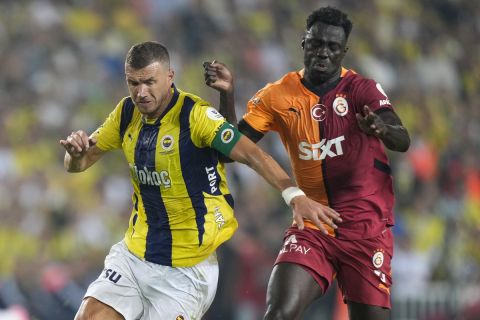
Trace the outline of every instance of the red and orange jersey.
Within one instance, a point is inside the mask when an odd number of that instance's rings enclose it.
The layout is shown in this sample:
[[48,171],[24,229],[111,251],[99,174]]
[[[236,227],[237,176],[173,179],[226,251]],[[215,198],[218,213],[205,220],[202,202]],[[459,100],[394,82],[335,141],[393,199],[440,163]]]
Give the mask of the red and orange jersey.
[[248,109],[243,118],[252,128],[261,133],[265,133],[271,130],[278,132],[290,158],[295,177],[299,186],[311,198],[325,205],[329,205],[342,215],[343,221],[336,233],[339,238],[352,239],[368,238],[376,235],[383,231],[387,225],[394,225],[392,210],[394,200],[389,165],[382,143],[378,138],[364,134],[357,124],[356,113],[363,113],[363,105],[368,105],[373,112],[380,112],[392,108],[388,98],[379,84],[372,80],[364,78],[352,71],[343,68],[340,81],[331,90],[320,96],[311,91],[302,83],[303,71],[289,73],[279,80],[264,87],[248,102]]

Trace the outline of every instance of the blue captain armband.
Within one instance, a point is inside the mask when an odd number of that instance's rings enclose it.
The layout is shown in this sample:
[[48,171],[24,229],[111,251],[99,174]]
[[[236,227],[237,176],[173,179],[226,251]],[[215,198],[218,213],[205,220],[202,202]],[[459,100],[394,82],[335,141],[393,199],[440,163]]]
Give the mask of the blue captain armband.
[[241,133],[232,125],[227,122],[224,122],[218,131],[212,142],[211,146],[215,149],[228,157],[230,154],[233,148],[241,137]]

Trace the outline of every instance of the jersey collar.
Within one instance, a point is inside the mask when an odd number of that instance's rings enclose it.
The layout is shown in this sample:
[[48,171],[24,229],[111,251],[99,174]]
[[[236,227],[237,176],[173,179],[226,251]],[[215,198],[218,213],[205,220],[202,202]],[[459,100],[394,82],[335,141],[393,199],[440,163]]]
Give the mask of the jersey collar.
[[[346,76],[346,75],[349,71],[353,71],[352,70],[346,69],[346,68],[342,66],[341,69],[341,73],[340,77],[342,78]],[[298,73],[302,79],[304,76],[305,69],[303,67],[302,69],[298,71]]]
[[342,66],[340,77],[336,81],[332,83],[327,87],[325,87],[321,90],[319,90],[307,84],[304,80],[304,75],[305,69],[301,69],[298,73],[300,77],[300,82],[303,86],[306,89],[312,93],[320,97],[324,95],[331,90],[337,86],[340,81],[344,78],[349,71],[349,70],[343,67]]

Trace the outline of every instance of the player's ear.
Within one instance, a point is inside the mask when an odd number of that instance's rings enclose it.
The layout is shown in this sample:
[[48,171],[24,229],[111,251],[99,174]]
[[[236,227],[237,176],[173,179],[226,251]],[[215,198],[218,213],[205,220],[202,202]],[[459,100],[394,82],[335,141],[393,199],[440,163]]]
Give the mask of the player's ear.
[[175,74],[173,69],[170,69],[167,74],[168,81],[171,83],[173,83],[174,77]]

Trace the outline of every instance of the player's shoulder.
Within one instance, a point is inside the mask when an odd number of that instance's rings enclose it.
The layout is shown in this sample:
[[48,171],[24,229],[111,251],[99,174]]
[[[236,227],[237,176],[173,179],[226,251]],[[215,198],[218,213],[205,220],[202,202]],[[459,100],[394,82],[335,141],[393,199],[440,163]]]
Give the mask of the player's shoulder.
[[376,82],[375,80],[364,76],[353,69],[350,69],[342,68],[342,77],[344,82],[354,86],[362,87],[367,86],[375,86]]
[[119,100],[117,104],[117,107],[122,108],[126,105],[130,105],[134,106],[134,104],[133,99],[129,96],[125,96]]
[[189,92],[181,91],[183,90],[178,90],[179,93],[181,97],[183,96],[184,105],[186,103],[193,105],[192,106],[192,107],[203,106],[210,106],[210,103],[205,100],[199,96],[195,94]]
[[378,99],[380,106],[386,105],[390,105],[390,100],[389,102],[388,97],[381,84],[375,80],[361,75],[353,70],[349,70],[344,74],[344,78],[342,88],[343,90],[351,92],[355,96],[360,98],[371,99]]
[[121,98],[116,105],[112,113],[120,115],[127,114],[133,114],[135,110],[135,105],[131,97],[130,96],[126,96],[122,98]]
[[275,95],[284,94],[296,89],[300,85],[301,81],[301,71],[294,71],[285,74],[279,79],[274,82],[268,83],[259,91],[264,95]]
[[197,119],[197,120],[210,118],[209,119],[217,121],[219,120],[223,120],[224,118],[211,104],[197,95],[179,90],[180,95],[183,95],[184,102],[182,107],[189,106],[189,112],[190,118]]
[[199,96],[193,93],[184,91],[179,89],[175,89],[178,91],[178,100],[176,103],[176,107],[174,107],[174,114],[175,114],[185,121],[189,118],[193,117],[196,118],[202,117],[202,113],[206,111],[210,106],[210,104]]

